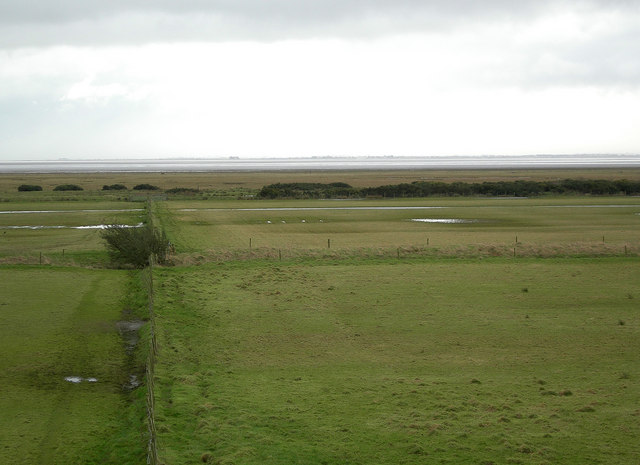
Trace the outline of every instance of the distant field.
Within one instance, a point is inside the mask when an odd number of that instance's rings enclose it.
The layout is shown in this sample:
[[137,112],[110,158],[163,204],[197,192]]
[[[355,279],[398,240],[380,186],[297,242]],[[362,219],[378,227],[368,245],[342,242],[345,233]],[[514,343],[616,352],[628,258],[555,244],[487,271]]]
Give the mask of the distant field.
[[64,251],[65,261],[86,259],[87,255],[104,254],[104,245],[98,229],[83,229],[92,226],[107,224],[123,224],[134,225],[142,221],[144,207],[144,203],[120,202],[32,202],[10,202],[0,203],[0,260],[9,261],[32,260],[42,252],[44,255],[44,262],[62,260]]
[[[128,272],[97,270],[13,267],[1,267],[0,272],[0,389],[0,464],[111,464],[118,465],[143,463],[145,454],[144,425],[132,397],[123,393],[122,386],[128,380],[127,359],[122,340],[116,327],[116,321],[121,319]],[[71,376],[82,377],[85,381],[75,384],[64,379]],[[88,382],[86,378],[95,378],[96,382]]]
[[488,199],[476,198],[345,201],[293,201],[197,202],[175,201],[160,204],[159,215],[180,252],[206,252],[217,253],[227,250],[252,250],[259,254],[260,249],[280,250],[286,257],[313,250],[338,251],[361,249],[429,248],[435,250],[445,247],[505,247],[535,254],[535,250],[550,250],[555,247],[565,248],[567,254],[585,252],[600,247],[616,247],[619,253],[626,246],[629,253],[637,253],[640,218],[640,199],[625,197],[544,197],[528,199]]
[[[60,197],[75,198],[89,195],[89,192],[51,192],[54,187],[61,184],[78,184],[88,191],[98,191],[105,185],[120,183],[131,189],[134,185],[146,183],[165,189],[177,187],[186,187],[210,190],[258,189],[265,185],[280,182],[345,182],[356,187],[364,187],[426,180],[447,182],[460,181],[467,182],[513,180],[553,180],[570,178],[583,179],[619,179],[640,180],[640,168],[616,168],[614,169],[537,169],[515,170],[420,170],[320,171],[241,172],[165,173],[89,173],[67,174],[0,174],[0,198],[13,198],[18,195],[22,198],[53,198]],[[22,184],[34,184],[41,185],[45,192],[29,192],[17,193],[17,187]],[[109,197],[126,197],[132,191],[109,191],[101,193]]]
[[609,259],[521,260],[495,259],[491,260],[351,261],[320,264],[246,262],[157,271],[157,306],[161,353],[157,368],[156,405],[161,460],[169,464],[197,463],[292,464],[450,463],[455,464],[507,463],[536,464],[633,464],[639,455],[640,375],[640,324],[637,301],[640,297],[640,269],[636,259]]

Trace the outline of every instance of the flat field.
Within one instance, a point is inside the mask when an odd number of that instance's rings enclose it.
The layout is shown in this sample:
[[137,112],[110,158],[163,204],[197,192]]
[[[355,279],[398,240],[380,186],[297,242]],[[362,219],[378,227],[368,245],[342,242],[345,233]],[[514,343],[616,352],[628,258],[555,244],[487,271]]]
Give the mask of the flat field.
[[417,463],[634,464],[640,454],[640,365],[636,362],[640,347],[640,271],[637,258],[567,259],[497,259],[477,260],[358,260],[290,262],[250,261],[156,270],[156,306],[160,351],[156,381],[158,440],[162,460],[167,464],[208,463],[277,464],[326,464]]
[[[170,465],[197,463],[419,463],[628,464],[640,456],[640,389],[638,300],[640,296],[640,199],[631,197],[562,197],[521,199],[462,198],[330,201],[171,200],[154,203],[155,222],[165,228],[176,250],[170,258],[177,266],[156,268],[156,306],[159,343],[156,377],[156,422],[161,462]],[[274,182],[348,182],[356,187],[426,180],[473,182],[504,179],[639,178],[640,170],[521,171],[513,172],[479,170],[462,172],[170,173],[0,176],[0,349],[5,355],[0,363],[0,463],[145,463],[144,390],[122,393],[130,360],[114,325],[127,305],[143,313],[145,304],[128,271],[106,270],[107,256],[98,230],[81,227],[102,224],[136,224],[144,218],[143,203],[124,201],[132,192],[99,192],[101,184],[149,182],[164,187],[198,187],[217,197],[229,197]],[[52,186],[64,183],[83,184],[83,192],[51,192]],[[19,183],[43,184],[44,192],[16,193]],[[64,376],[96,377],[99,382],[68,383]],[[42,252],[42,268],[10,263],[38,263]]]
[[[281,182],[319,182],[324,183],[345,182],[355,187],[366,187],[417,181],[464,182],[474,182],[512,180],[530,180],[541,181],[571,178],[576,179],[623,179],[636,180],[640,179],[640,168],[602,168],[600,169],[489,169],[445,170],[388,170],[302,171],[234,172],[100,173],[37,173],[15,174],[0,173],[0,199],[30,198],[53,199],[64,197],[73,199],[85,197],[100,198],[105,196],[110,198],[127,197],[132,191],[101,191],[102,186],[119,183],[125,185],[129,189],[138,184],[148,183],[167,190],[176,187],[186,187],[207,190],[240,192],[259,189],[264,185]],[[54,187],[62,184],[76,184],[84,188],[84,192],[51,192]],[[43,186],[43,192],[17,192],[17,187],[22,184],[33,184]]]
[[71,260],[83,261],[88,256],[98,256],[104,259],[104,247],[99,230],[93,228],[99,225],[110,224],[121,224],[134,225],[142,221],[145,204],[137,202],[97,202],[85,201],[63,202],[23,201],[7,202],[0,204],[0,261],[32,261],[42,252],[44,256],[43,264],[54,260],[58,262],[62,259],[63,249],[67,263]]
[[446,198],[347,201],[237,201],[217,202],[173,201],[160,204],[158,214],[179,252],[218,253],[248,251],[250,246],[253,253],[290,257],[322,249],[325,253],[358,249],[365,254],[375,254],[386,250],[395,253],[397,248],[427,253],[462,254],[464,249],[493,251],[497,254],[513,254],[514,246],[519,254],[532,256],[557,254],[572,255],[606,253],[629,253],[638,253],[638,232],[640,228],[640,199],[631,197],[571,197],[567,196],[524,199]]
[[[144,400],[136,402],[135,395],[124,393],[122,387],[128,379],[128,360],[116,323],[122,316],[123,297],[127,290],[128,273],[124,271],[5,266],[0,269],[0,389],[0,464],[138,464],[144,462],[145,450],[143,423]],[[78,383],[68,382],[65,377],[77,377],[83,380]]]

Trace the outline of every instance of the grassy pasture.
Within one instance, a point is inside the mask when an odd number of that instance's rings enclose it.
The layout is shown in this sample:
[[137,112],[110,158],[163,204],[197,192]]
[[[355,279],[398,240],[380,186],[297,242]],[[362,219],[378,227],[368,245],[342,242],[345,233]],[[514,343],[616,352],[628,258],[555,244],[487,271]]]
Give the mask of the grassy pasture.
[[[177,264],[238,257],[254,259],[157,270],[157,304],[160,345],[157,388],[159,444],[166,465],[201,462],[203,453],[222,463],[631,463],[640,452],[634,438],[640,434],[637,301],[640,297],[638,265],[639,198],[568,197],[521,199],[446,198],[349,201],[170,201],[157,203],[156,216],[175,244]],[[107,258],[98,230],[56,229],[0,229],[0,263],[37,263],[40,251],[45,263],[64,264],[66,268],[0,266],[0,383],[0,463],[144,463],[142,398],[133,402],[119,391],[126,357],[113,326],[122,308],[122,296],[131,294],[131,278],[123,271],[81,269],[67,265],[105,266]],[[148,182],[163,187],[197,187],[231,195],[274,182],[311,181],[374,185],[420,180],[469,181],[512,179],[611,178],[638,179],[640,170],[545,170],[479,171],[270,173],[153,173],[57,175],[0,175],[0,210],[65,210],[61,213],[0,213],[0,225],[80,225],[139,222],[143,212],[113,211],[143,207],[143,203],[118,201],[131,193],[98,191],[103,184]],[[460,258],[463,247],[507,250],[517,248],[519,259],[437,260],[410,251],[432,250]],[[47,189],[64,182],[84,185],[86,192],[15,193],[20,183],[41,184]],[[551,255],[620,255],[627,245],[629,258],[535,260],[523,258],[547,247]],[[61,379],[73,371],[100,379],[100,383],[72,385]],[[396,248],[403,248],[403,260],[360,260],[383,248],[394,257]],[[462,224],[416,223],[410,218],[469,219],[477,222]],[[440,207],[431,209],[326,209],[334,207]],[[284,261],[261,261],[260,256],[276,258],[280,248]]]
[[[581,179],[623,179],[636,180],[640,179],[640,168],[612,168],[610,169],[525,169],[509,170],[497,169],[475,170],[392,170],[298,171],[241,172],[137,173],[34,173],[22,174],[0,173],[0,199],[48,199],[65,198],[76,199],[90,196],[94,199],[127,197],[132,191],[100,191],[103,185],[123,184],[130,189],[137,184],[147,183],[166,189],[177,187],[198,188],[202,190],[222,191],[250,189],[256,190],[267,184],[282,182],[316,182],[327,183],[341,181],[357,187],[366,187],[417,181],[472,182],[511,180],[554,180],[570,178]],[[84,188],[84,192],[51,192],[54,187],[62,184],[77,184]],[[22,184],[31,184],[42,185],[44,192],[17,192],[17,187]]]
[[[170,236],[182,252],[222,251],[230,249],[248,250],[250,241],[253,249],[279,249],[289,255],[306,250],[330,249],[337,251],[359,248],[396,248],[427,247],[427,242],[430,248],[494,246],[517,247],[524,251],[556,248],[591,252],[604,245],[621,253],[626,245],[630,252],[636,253],[640,223],[640,201],[636,198],[614,197],[545,197],[530,199],[481,199],[477,198],[344,201],[263,201],[196,202],[176,201],[162,203],[158,214]],[[417,218],[467,220],[471,223],[454,224],[414,222]],[[375,209],[379,207],[398,209]]]
[[[0,260],[9,261],[32,260],[41,252],[45,255],[44,262],[51,260],[60,261],[64,248],[66,261],[71,260],[82,262],[97,257],[104,257],[104,247],[98,229],[72,229],[76,227],[106,224],[136,224],[141,221],[145,211],[133,211],[144,208],[144,204],[127,202],[86,202],[8,202],[0,204]],[[65,226],[61,229],[12,229],[11,226]]]
[[636,259],[560,259],[414,260],[275,263],[255,261],[158,270],[156,306],[160,351],[156,386],[160,455],[167,464],[197,463],[204,455],[211,463],[274,464],[467,463],[574,464],[632,464],[640,454],[637,438],[640,434],[640,365],[636,362],[640,346],[640,324],[637,301],[640,296],[640,270]]
[[[0,464],[138,464],[144,462],[145,444],[142,429],[144,401],[135,401],[135,395],[125,395],[121,388],[128,378],[127,357],[115,323],[122,318],[123,295],[127,292],[127,272],[117,271],[4,266],[0,270],[0,389]],[[98,382],[74,384],[64,380],[67,376],[96,377]]]

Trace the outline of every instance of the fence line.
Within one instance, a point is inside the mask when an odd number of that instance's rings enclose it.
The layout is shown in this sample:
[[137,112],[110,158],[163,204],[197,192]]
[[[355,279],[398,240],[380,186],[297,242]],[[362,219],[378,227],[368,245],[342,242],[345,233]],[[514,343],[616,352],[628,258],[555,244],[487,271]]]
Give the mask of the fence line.
[[149,439],[148,438],[147,465],[158,465],[157,438],[157,434],[155,422],[155,392],[154,385],[155,367],[157,351],[157,344],[155,323],[153,273],[154,259],[152,255],[149,259],[149,266],[143,270],[143,278],[147,288],[150,337],[149,349],[146,366],[146,381],[147,394],[146,398],[147,410],[147,419]]

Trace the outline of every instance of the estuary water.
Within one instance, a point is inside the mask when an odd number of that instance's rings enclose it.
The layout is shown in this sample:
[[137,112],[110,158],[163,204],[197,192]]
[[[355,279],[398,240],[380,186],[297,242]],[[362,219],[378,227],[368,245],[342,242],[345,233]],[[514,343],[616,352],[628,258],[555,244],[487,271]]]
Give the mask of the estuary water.
[[640,167],[640,154],[616,154],[598,155],[583,155],[474,156],[389,157],[321,157],[299,158],[240,158],[236,157],[218,158],[118,159],[70,160],[66,159],[54,160],[8,161],[0,162],[0,173],[49,173],[100,172],[207,172],[336,170],[444,169],[536,168],[557,168]]

